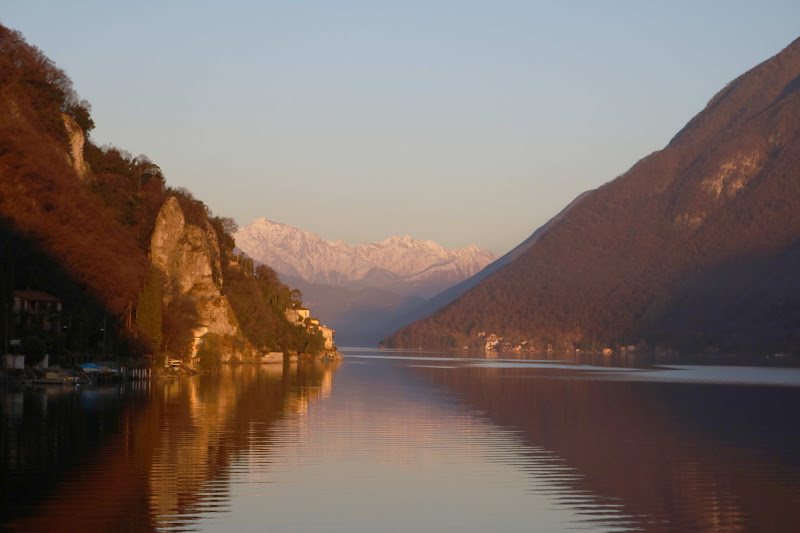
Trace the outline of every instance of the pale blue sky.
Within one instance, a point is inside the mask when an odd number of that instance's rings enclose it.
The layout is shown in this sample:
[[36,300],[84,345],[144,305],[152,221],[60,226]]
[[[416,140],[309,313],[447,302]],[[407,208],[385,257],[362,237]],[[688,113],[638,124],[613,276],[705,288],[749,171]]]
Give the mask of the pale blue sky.
[[242,225],[261,216],[354,244],[406,234],[454,247],[475,243],[500,254],[515,246],[581,192],[613,179],[642,157],[661,148],[727,82],[776,53],[800,35],[800,1],[730,1],[468,1],[138,1],[0,0],[0,23],[19,30],[71,76],[80,95],[93,104],[94,141],[146,154],[163,168],[170,185],[187,187],[218,214],[233,217]]

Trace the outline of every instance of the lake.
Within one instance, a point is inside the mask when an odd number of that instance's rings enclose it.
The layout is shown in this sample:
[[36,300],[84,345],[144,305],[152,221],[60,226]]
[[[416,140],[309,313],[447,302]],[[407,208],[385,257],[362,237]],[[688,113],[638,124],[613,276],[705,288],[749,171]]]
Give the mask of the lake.
[[116,387],[90,389],[51,387],[2,392],[0,417],[0,529],[12,531],[246,531],[309,532],[438,531],[464,532],[660,531],[800,531],[800,369],[687,366],[636,369],[596,360],[528,360],[501,355],[494,359],[344,348],[342,362],[227,366],[219,374],[134,382]]

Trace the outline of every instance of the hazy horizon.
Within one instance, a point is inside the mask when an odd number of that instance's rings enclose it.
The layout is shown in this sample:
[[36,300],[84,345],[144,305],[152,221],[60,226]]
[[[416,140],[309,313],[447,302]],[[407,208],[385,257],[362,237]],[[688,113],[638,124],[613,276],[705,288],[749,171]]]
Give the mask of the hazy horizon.
[[667,6],[625,2],[433,2],[341,3],[153,2],[114,6],[98,1],[74,2],[11,0],[5,3],[0,23],[17,30],[67,72],[81,96],[89,100],[97,127],[91,138],[100,145],[110,143],[135,155],[145,153],[162,168],[170,186],[185,186],[219,215],[234,217],[240,225],[264,217],[309,231],[329,241],[376,242],[406,234],[453,249],[474,244],[503,256],[579,194],[614,179],[647,154],[660,149],[730,81],[796,40],[800,6],[795,2],[673,2]]

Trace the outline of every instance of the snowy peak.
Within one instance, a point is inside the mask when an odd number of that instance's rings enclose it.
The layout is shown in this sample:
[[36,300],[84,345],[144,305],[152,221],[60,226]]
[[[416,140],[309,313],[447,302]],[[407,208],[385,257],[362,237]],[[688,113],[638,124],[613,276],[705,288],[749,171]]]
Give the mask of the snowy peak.
[[384,241],[353,246],[339,240],[332,242],[298,228],[260,217],[240,229],[235,235],[236,244],[243,251],[258,261],[269,265],[281,274],[299,277],[309,282],[339,285],[347,283],[360,282],[370,286],[387,286],[395,283],[410,282],[430,282],[438,290],[444,285],[452,285],[478,272],[497,258],[493,253],[481,249],[473,244],[460,249],[448,250],[434,242],[415,239],[409,235],[390,237]]

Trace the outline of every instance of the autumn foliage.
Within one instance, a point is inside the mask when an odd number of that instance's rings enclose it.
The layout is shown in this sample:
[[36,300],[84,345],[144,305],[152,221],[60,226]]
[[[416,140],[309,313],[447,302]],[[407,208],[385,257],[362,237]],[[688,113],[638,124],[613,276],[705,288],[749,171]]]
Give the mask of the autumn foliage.
[[[231,280],[223,286],[248,338],[257,346],[265,349],[309,347],[316,341],[296,333],[283,317],[283,305],[291,291],[262,269],[257,276],[229,266],[234,244],[235,221],[215,215],[186,189],[169,189],[159,166],[144,155],[135,156],[115,146],[98,146],[87,139],[82,155],[87,167],[81,169],[71,154],[72,145],[66,121],[73,121],[86,136],[93,127],[89,103],[78,98],[68,77],[35,47],[27,43],[19,32],[0,26],[0,299],[0,312],[3,324],[15,289],[39,289],[56,295],[64,301],[64,330],[50,334],[44,343],[51,353],[96,351],[126,353],[132,349],[142,354],[166,351],[182,358],[188,355],[193,345],[192,328],[198,325],[197,309],[191,298],[175,298],[164,306],[158,273],[149,266],[149,245],[159,210],[168,196],[177,197],[187,223],[204,227],[207,220],[217,234],[224,273]],[[215,282],[223,283],[223,272],[214,272]],[[20,336],[26,332],[12,330],[8,334]]]

